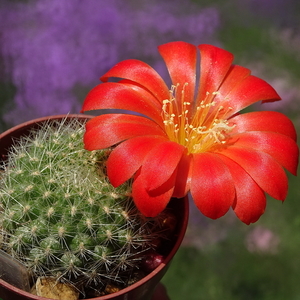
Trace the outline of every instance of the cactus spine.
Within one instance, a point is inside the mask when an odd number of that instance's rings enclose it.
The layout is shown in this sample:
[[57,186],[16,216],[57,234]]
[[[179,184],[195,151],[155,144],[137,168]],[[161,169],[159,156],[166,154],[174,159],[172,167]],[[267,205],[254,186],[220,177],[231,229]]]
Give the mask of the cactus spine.
[[77,119],[70,121],[49,121],[15,143],[3,165],[0,181],[0,203],[2,212],[0,218],[0,248],[26,265],[33,277],[50,276],[62,281],[70,282],[85,295],[87,287],[97,290],[99,294],[110,284],[124,287],[134,282],[142,260],[149,249],[156,249],[157,241],[163,237],[163,215],[153,219],[147,219],[141,215],[135,207],[130,196],[130,182],[116,188],[110,185],[105,174],[105,163],[109,150],[105,150],[89,152],[83,149],[83,140],[84,124]]

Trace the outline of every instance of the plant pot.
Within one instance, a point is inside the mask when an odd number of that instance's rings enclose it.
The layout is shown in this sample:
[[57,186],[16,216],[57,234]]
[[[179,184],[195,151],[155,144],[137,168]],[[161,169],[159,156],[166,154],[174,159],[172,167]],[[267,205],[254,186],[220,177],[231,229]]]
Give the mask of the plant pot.
[[[134,300],[148,300],[152,299],[153,294],[157,285],[166,272],[184,237],[188,221],[188,212],[189,210],[187,197],[183,199],[171,199],[169,206],[173,211],[177,218],[177,224],[174,233],[174,238],[164,250],[164,256],[165,258],[161,264],[150,273],[137,282],[115,293],[99,297],[91,298],[95,300],[103,300],[110,299],[123,300],[127,299]],[[46,122],[50,119],[54,120],[66,118],[70,119],[75,117],[83,120],[83,122],[92,117],[85,115],[57,115],[33,120],[14,127],[1,134],[0,135],[0,159],[5,161],[8,150],[14,141],[22,136],[27,134],[34,127],[39,127],[42,122]],[[49,299],[44,297],[36,296],[21,289],[19,284],[15,283],[14,285],[3,280],[8,277],[4,273],[4,262],[0,267],[0,300],[23,300],[27,299],[36,300]],[[15,277],[14,275],[9,277]]]

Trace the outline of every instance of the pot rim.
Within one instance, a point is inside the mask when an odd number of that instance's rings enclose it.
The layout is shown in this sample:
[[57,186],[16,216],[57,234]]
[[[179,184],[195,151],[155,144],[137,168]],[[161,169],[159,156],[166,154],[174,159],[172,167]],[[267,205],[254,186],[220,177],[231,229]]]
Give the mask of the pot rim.
[[0,134],[0,142],[2,138],[16,131],[21,129],[26,126],[32,125],[49,120],[53,120],[65,118],[67,119],[76,117],[82,119],[90,119],[95,116],[91,115],[83,114],[73,114],[69,113],[71,114],[62,114],[46,116],[33,119],[23,122],[8,129],[1,133]]

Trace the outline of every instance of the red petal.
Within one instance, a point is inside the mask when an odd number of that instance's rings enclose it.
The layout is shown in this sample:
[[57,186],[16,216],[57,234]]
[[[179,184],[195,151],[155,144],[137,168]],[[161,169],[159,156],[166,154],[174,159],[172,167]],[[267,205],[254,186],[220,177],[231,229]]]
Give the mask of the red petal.
[[134,174],[140,167],[149,151],[158,144],[167,140],[160,136],[139,136],[128,140],[123,142],[114,149],[110,155],[107,161],[107,173],[111,183],[115,187],[120,185],[132,177]]
[[286,198],[288,186],[288,182],[287,177],[283,169],[270,155],[263,152],[260,152],[246,148],[241,148],[230,146],[222,149],[220,153],[228,157],[240,165],[253,179],[261,188],[274,198],[279,200],[283,200]]
[[[174,86],[179,85],[180,91],[184,86],[184,95],[185,101],[192,102],[194,98],[195,88],[196,70],[197,52],[197,48],[193,45],[188,43],[182,42],[172,42],[159,46],[158,49],[165,62]],[[189,85],[185,86],[186,82]],[[177,99],[180,100],[180,97]],[[177,89],[177,93],[179,92]]]
[[139,116],[123,114],[104,114],[96,117],[90,120],[86,124],[86,131],[84,137],[84,142],[86,150],[94,150],[106,148],[111,146],[122,141],[133,137],[147,135],[152,135],[165,137],[166,136],[163,130],[155,123],[149,119]]
[[251,71],[248,69],[244,67],[236,65],[232,65],[220,87],[218,91],[219,92],[216,96],[216,98],[219,98],[224,100],[224,96],[228,95],[235,87],[237,85],[247,77],[250,75]]
[[227,167],[219,157],[211,153],[201,153],[193,155],[193,165],[191,187],[191,194],[196,205],[201,212],[206,216],[215,219],[224,215],[232,205],[235,195],[234,183],[230,173]]
[[216,104],[215,107],[218,108],[223,105],[224,109],[220,112],[219,117],[220,119],[222,116],[222,112],[226,115],[230,106],[230,105],[227,100],[226,96],[242,81],[248,76],[249,76],[251,72],[249,69],[236,65],[232,65],[220,87],[213,100]]
[[177,143],[170,141],[166,141],[168,142],[161,143],[149,151],[141,168],[141,182],[143,179],[143,185],[146,190],[151,191],[158,188],[171,177],[177,167],[180,160],[185,150],[184,146]]
[[233,55],[229,52],[220,48],[211,45],[203,44],[198,46],[200,50],[201,61],[200,62],[200,75],[199,90],[196,102],[198,107],[198,104],[206,98],[208,92],[213,98],[213,93],[219,90],[219,88],[230,68],[233,60]]
[[287,136],[280,134],[272,132],[256,131],[248,131],[243,133],[234,135],[229,139],[227,141],[228,144],[234,144],[234,146],[242,148],[248,148],[267,153],[271,156],[280,164],[284,167],[290,172],[294,175],[296,175],[297,171],[299,151],[298,147],[294,140]]
[[237,115],[231,118],[230,120],[237,125],[232,129],[232,134],[237,133],[242,133],[246,131],[270,131],[288,136],[289,137],[296,141],[297,135],[295,128],[291,120],[287,117],[281,113],[273,111],[261,111],[259,112],[253,112]]
[[102,82],[107,82],[110,77],[122,78],[130,80],[139,84],[147,89],[158,99],[164,100],[169,98],[169,89],[159,74],[151,67],[147,64],[141,61],[132,59],[122,61],[117,64],[105,74],[101,78]]
[[253,223],[257,221],[264,212],[266,205],[266,197],[263,191],[244,170],[236,163],[230,159],[222,155],[218,156],[222,159],[229,169],[231,173],[235,185],[236,197],[233,206],[234,211],[238,218],[243,222],[247,224]]
[[178,165],[177,171],[177,175],[176,179],[175,188],[173,193],[173,197],[179,198],[183,198],[188,192],[190,190],[192,171],[192,161],[193,163],[192,155],[188,155],[184,154],[183,155]]
[[246,77],[240,82],[235,87],[229,94],[225,95],[220,95],[224,97],[224,101],[221,105],[231,108],[227,115],[227,117],[236,113],[250,105],[256,102],[261,101],[275,101],[281,99],[275,90],[265,81],[257,77],[251,75],[251,76]]
[[161,112],[161,106],[153,96],[147,91],[141,88],[137,87],[135,89],[131,88],[131,85],[120,83],[107,82],[109,83],[104,83],[97,86],[90,91],[85,99],[82,109],[82,112],[86,111],[102,109],[122,109],[131,111],[139,113],[147,116],[152,119],[158,123],[162,123]]
[[174,188],[174,184],[175,180],[176,172],[161,186],[157,190],[149,191],[145,189],[144,184],[143,186],[144,181],[139,174],[139,170],[136,177],[134,180],[132,188],[132,196],[135,203],[140,212],[147,217],[155,217],[165,209],[171,198]]

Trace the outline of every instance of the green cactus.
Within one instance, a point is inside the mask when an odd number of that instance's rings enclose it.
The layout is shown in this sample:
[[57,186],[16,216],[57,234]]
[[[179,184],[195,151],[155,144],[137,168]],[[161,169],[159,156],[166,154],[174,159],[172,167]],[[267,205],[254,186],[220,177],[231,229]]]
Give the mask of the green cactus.
[[143,273],[141,264],[149,251],[155,249],[164,235],[164,216],[149,219],[142,216],[135,207],[130,196],[131,187],[130,182],[116,188],[110,185],[105,174],[105,162],[110,150],[105,150],[89,152],[83,149],[83,140],[84,124],[77,119],[70,121],[49,121],[15,143],[3,165],[3,171],[0,180],[0,197],[1,213],[0,222],[1,248],[27,266],[33,277],[50,276],[72,283],[84,294],[87,287],[101,292],[109,284],[116,285],[122,288],[130,284]]

